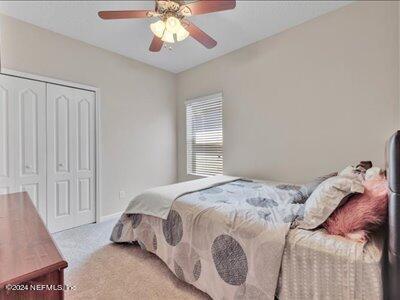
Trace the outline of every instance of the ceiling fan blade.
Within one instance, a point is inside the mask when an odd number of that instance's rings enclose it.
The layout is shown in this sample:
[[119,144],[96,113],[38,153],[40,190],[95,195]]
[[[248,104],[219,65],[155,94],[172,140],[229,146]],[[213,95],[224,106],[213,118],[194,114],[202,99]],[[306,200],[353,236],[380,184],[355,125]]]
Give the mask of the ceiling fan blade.
[[100,18],[108,20],[109,19],[120,19],[141,18],[147,18],[149,13],[151,13],[151,11],[147,10],[128,10],[124,11],[101,11],[97,13]]
[[188,25],[186,29],[192,37],[200,43],[204,45],[206,48],[210,49],[216,46],[217,45],[217,41],[216,41],[211,37],[195,25],[192,23],[188,22]]
[[160,37],[154,36],[149,48],[150,51],[153,52],[159,52],[161,49],[163,45],[163,42]]
[[199,0],[196,2],[191,3],[183,5],[182,4],[181,10],[186,8],[186,7],[190,9],[191,15],[197,15],[210,13],[227,10],[234,9],[236,6],[236,0]]

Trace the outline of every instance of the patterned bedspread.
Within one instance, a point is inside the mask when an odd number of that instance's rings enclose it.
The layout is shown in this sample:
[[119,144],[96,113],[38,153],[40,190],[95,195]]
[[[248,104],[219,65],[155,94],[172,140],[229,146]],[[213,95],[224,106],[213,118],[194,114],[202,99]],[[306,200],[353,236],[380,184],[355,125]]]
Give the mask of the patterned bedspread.
[[274,299],[285,245],[285,239],[291,223],[297,216],[302,215],[303,205],[295,203],[302,197],[297,186],[273,183],[269,184],[239,180],[186,195],[175,200],[167,220],[140,214],[122,215],[112,233],[111,240],[115,242],[130,242],[137,241],[142,248],[159,256],[177,277],[195,286],[215,299]]

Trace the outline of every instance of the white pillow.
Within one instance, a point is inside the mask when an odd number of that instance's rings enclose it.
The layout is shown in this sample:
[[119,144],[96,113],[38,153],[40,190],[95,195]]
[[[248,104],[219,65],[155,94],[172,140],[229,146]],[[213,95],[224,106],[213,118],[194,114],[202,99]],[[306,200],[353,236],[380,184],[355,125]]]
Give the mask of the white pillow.
[[367,170],[365,175],[365,179],[368,180],[381,175],[383,173],[381,169],[378,167],[373,167]]
[[357,178],[361,180],[363,180],[364,174],[361,174],[363,173],[357,171],[355,167],[351,166],[347,166],[347,167],[340,172],[339,172],[338,176],[353,178]]
[[352,166],[350,165],[348,166],[341,171],[340,171],[338,175],[341,176],[351,177],[355,174],[354,173],[355,168]]
[[321,183],[314,191],[305,203],[304,216],[303,220],[300,222],[299,227],[305,229],[315,229],[327,220],[328,217],[333,213],[335,209],[343,204],[349,196],[355,193],[364,193],[364,187],[360,179],[356,177],[336,176],[328,179]]

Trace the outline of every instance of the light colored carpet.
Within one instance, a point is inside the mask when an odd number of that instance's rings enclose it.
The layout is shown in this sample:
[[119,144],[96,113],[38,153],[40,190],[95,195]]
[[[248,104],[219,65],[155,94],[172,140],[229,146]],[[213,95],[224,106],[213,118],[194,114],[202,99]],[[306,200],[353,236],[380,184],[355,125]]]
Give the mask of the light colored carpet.
[[72,291],[65,291],[66,299],[209,299],[209,297],[192,286],[179,280],[175,276],[161,260],[154,255],[144,251],[138,245],[129,245],[114,244],[109,241],[110,233],[117,219],[95,224],[91,224],[53,234],[54,239],[69,265],[65,273],[65,283],[77,287]]

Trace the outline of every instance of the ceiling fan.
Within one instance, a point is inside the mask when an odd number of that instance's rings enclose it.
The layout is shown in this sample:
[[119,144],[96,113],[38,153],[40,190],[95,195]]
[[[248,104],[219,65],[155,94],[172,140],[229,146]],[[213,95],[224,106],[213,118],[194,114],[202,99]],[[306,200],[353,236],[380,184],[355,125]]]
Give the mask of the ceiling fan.
[[236,7],[236,0],[199,0],[195,2],[186,3],[181,0],[155,0],[155,10],[137,10],[115,11],[101,11],[98,13],[99,17],[106,20],[115,19],[145,18],[158,17],[160,20],[150,25],[150,28],[154,35],[149,50],[153,52],[160,51],[164,43],[173,43],[185,40],[189,35],[209,49],[216,46],[217,42],[211,37],[195,25],[187,20],[186,17],[233,9]]

